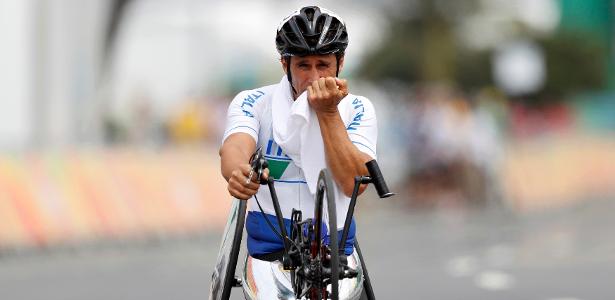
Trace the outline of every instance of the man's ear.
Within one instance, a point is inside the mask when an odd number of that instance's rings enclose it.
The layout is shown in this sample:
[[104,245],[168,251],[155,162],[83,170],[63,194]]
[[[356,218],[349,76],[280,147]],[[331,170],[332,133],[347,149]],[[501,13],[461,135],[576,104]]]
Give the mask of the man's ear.
[[288,69],[287,70],[288,59],[284,57],[281,57],[280,59],[280,63],[281,62],[284,73],[286,74]]
[[339,73],[341,73],[343,69],[344,63],[344,56],[341,56],[339,60]]

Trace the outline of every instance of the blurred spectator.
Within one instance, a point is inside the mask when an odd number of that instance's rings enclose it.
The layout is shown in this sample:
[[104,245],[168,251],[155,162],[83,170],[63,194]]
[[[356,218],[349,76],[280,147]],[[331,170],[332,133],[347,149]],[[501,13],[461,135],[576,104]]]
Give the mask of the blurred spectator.
[[472,105],[471,100],[452,88],[442,85],[420,87],[414,95],[413,102],[409,105],[408,131],[408,153],[412,160],[412,164],[407,176],[409,198],[413,205],[431,207],[437,205],[472,205],[486,203],[491,186],[488,177],[493,176],[498,160],[500,147],[496,122],[490,113],[480,106]]
[[193,100],[183,103],[177,113],[172,116],[169,122],[169,130],[172,141],[179,144],[188,144],[202,141],[209,131],[208,124],[203,117],[205,114],[203,106],[200,102]]

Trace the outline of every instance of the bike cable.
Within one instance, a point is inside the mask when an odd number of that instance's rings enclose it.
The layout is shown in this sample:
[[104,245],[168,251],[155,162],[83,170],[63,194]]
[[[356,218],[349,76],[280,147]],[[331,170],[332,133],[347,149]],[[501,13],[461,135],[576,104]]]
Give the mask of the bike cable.
[[278,232],[268,218],[266,213],[264,211],[255,193],[254,197],[261,213],[266,222],[270,228],[276,235],[282,239],[282,241],[287,240],[291,243],[296,247],[299,248],[297,244],[289,238],[287,237],[283,237],[281,233]]

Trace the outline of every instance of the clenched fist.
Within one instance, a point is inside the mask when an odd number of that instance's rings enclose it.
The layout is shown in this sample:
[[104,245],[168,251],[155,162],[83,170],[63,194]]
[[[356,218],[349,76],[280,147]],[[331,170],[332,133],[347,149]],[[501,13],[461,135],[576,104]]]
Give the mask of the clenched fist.
[[348,95],[348,87],[347,80],[333,77],[326,77],[313,81],[311,85],[307,87],[309,105],[318,113],[337,113],[337,106],[342,99]]
[[[232,171],[231,175],[228,181],[228,190],[231,195],[239,199],[243,200],[247,200],[257,193],[260,186],[258,177],[257,173],[252,173],[252,178],[248,179],[250,175],[251,168],[250,164],[242,164]],[[263,170],[262,178],[266,180],[268,179],[269,171],[268,167]]]

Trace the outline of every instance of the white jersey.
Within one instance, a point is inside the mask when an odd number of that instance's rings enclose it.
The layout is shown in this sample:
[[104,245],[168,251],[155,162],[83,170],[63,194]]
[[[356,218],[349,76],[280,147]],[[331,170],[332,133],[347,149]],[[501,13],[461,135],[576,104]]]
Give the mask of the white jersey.
[[[279,84],[275,84],[251,90],[242,91],[233,100],[228,109],[226,129],[224,134],[223,141],[232,134],[240,132],[249,134],[256,142],[257,147],[261,147],[268,162],[270,174],[274,179],[281,210],[284,218],[289,219],[293,208],[302,211],[303,219],[312,218],[314,209],[314,195],[310,193],[303,172],[274,140],[272,122],[272,98]],[[377,122],[373,104],[365,97],[350,94],[338,103],[338,109],[352,143],[361,151],[376,159]],[[336,191],[337,222],[339,230],[343,227],[348,207],[349,198]],[[265,213],[275,215],[269,189],[262,185],[256,195]],[[259,209],[253,196],[248,202],[248,211],[259,211]],[[285,76],[282,80],[287,80]]]

